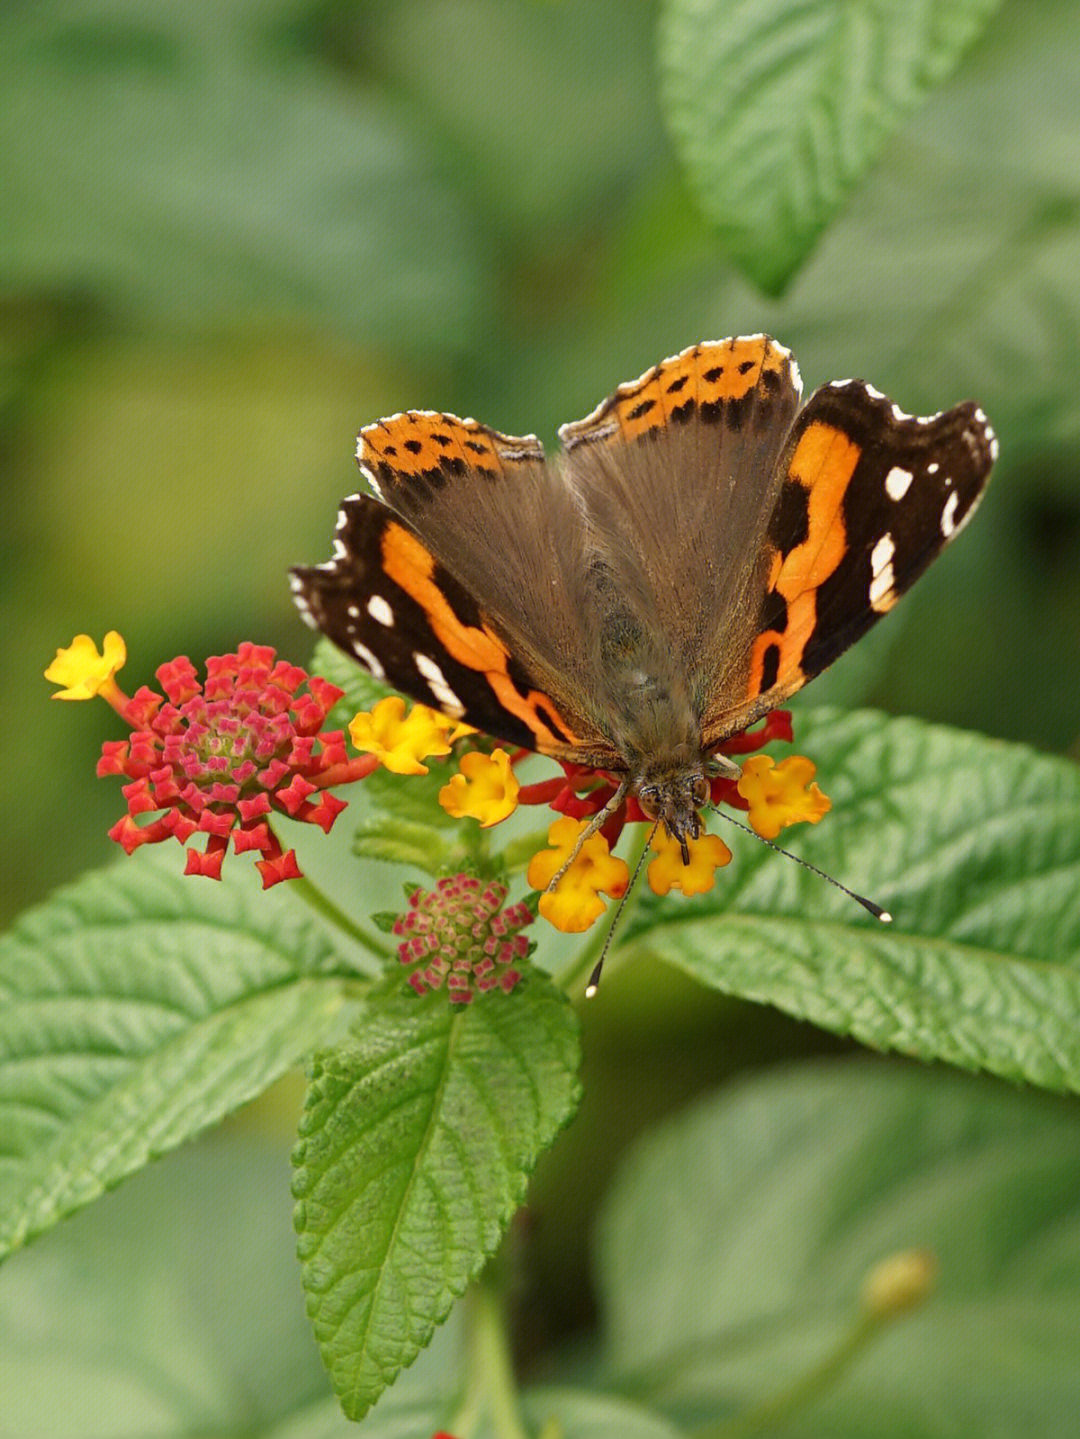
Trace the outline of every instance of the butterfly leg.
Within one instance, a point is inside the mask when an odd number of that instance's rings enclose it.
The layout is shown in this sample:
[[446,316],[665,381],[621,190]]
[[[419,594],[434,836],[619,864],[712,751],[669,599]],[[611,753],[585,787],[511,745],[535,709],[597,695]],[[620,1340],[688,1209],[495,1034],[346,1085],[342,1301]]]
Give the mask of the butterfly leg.
[[569,856],[556,872],[546,887],[546,892],[550,893],[554,891],[563,877],[575,862],[587,840],[595,834],[624,801],[630,784],[630,779],[628,775],[622,779],[614,793],[602,809],[593,815],[586,827],[578,837]]
[[742,767],[728,756],[717,752],[708,756],[708,773],[712,776],[722,776],[727,779],[736,780],[742,776]]

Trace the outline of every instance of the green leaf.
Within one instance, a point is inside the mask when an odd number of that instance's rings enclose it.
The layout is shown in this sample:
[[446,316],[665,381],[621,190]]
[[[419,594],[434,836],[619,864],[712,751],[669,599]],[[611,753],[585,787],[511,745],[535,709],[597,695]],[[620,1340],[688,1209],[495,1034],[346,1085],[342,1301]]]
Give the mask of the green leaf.
[[496,1245],[520,1202],[537,1157],[573,1115],[579,1098],[577,1023],[568,1003],[534,971],[510,995],[490,994],[455,1012],[441,994],[422,1000],[412,996],[369,1007],[355,1028],[356,1046],[317,1056],[296,1152],[296,1222],[309,1311],[327,1368],[346,1415],[358,1420],[401,1369],[412,1363]]
[[[460,827],[461,821],[450,816],[438,802],[438,794],[456,771],[456,763],[453,758],[430,757],[425,762],[428,767],[427,775],[401,775],[382,768],[375,770],[364,782],[362,799],[375,813],[374,826],[392,837],[398,831],[403,835],[418,834],[422,829],[443,830]],[[430,848],[420,867],[432,873],[432,852]],[[358,830],[357,854],[361,852],[359,842],[365,831],[362,825]],[[446,839],[440,835],[437,839],[438,848],[446,848]]]
[[327,1385],[304,1312],[290,1239],[287,1147],[233,1131],[227,1138],[219,1133],[166,1158],[6,1262],[0,1287],[0,1384],[4,1435],[52,1439],[77,1439],[90,1434],[118,1436],[268,1436],[276,1423],[325,1399]]
[[692,181],[731,259],[767,293],[781,292],[894,129],[932,87],[948,75],[999,4],[999,0],[878,0],[854,5],[847,0],[666,0],[661,13],[660,52],[667,119]]
[[[544,1387],[529,1391],[523,1397],[523,1406],[531,1427],[529,1432],[541,1439],[547,1434],[563,1439],[640,1439],[675,1439],[682,1432],[661,1415],[614,1395],[593,1393],[582,1389]],[[481,1431],[482,1439],[500,1439],[497,1431],[489,1425]]]
[[229,323],[242,314],[320,321],[370,345],[425,354],[457,354],[477,330],[482,306],[482,249],[472,213],[434,171],[428,143],[399,108],[369,87],[348,86],[325,58],[307,55],[283,29],[281,5],[153,6],[46,0],[32,6],[5,6],[0,21],[0,187],[8,203],[0,240],[0,273],[9,287],[90,290],[123,308],[181,328]]
[[412,865],[434,875],[438,874],[447,848],[444,840],[432,825],[396,818],[366,820],[358,827],[353,840],[353,853],[359,857]]
[[281,1145],[215,1138],[153,1167],[6,1264],[0,1292],[0,1391],[4,1396],[4,1434],[69,1439],[78,1434],[261,1434],[276,1417],[315,1399],[325,1384],[307,1329],[288,1247],[288,1162]]
[[787,831],[785,846],[892,911],[894,923],[882,925],[808,871],[713,821],[737,854],[710,894],[693,901],[646,896],[622,936],[622,947],[659,956],[720,990],[768,1003],[875,1047],[988,1071],[1055,1090],[1080,1090],[1080,771],[1076,765],[964,733],[866,712],[847,714],[825,710],[800,714],[795,746],[816,761],[819,781],[835,806],[818,826]]
[[332,1032],[344,1001],[342,969],[324,932],[280,889],[265,894],[237,860],[236,877],[217,884],[179,874],[177,847],[163,861],[142,856],[83,878],[25,916],[0,942],[0,1251],[2,1256],[162,1153],[191,1137],[258,1093]]
[[765,1402],[822,1362],[851,1330],[867,1271],[892,1254],[918,1247],[931,1249],[941,1267],[936,1291],[922,1307],[879,1332],[822,1398],[763,1428],[769,1435],[939,1439],[960,1434],[1032,1434],[1063,1439],[1074,1432],[1080,1393],[1080,1117],[1074,1104],[949,1072],[855,1060],[839,1064],[805,1065],[763,1075],[698,1105],[651,1135],[632,1153],[610,1195],[599,1228],[598,1263],[606,1332],[605,1369],[623,1387],[679,1418],[719,1419]]

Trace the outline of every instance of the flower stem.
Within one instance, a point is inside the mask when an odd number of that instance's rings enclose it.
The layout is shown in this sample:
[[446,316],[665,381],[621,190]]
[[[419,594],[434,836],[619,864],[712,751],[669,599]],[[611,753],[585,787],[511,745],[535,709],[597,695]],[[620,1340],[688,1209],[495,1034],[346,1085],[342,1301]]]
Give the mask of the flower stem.
[[374,936],[364,930],[338,906],[305,874],[290,881],[290,892],[301,897],[317,913],[373,955],[381,959],[390,958],[391,950]]
[[490,1282],[480,1281],[469,1294],[469,1372],[479,1377],[479,1383],[486,1397],[495,1439],[528,1439],[528,1433],[521,1415],[519,1393],[514,1372],[502,1298]]
[[751,1406],[732,1419],[700,1427],[694,1431],[695,1439],[749,1439],[755,1435],[772,1432],[782,1421],[804,1409],[814,1400],[834,1386],[856,1358],[884,1326],[886,1321],[880,1316],[861,1314],[847,1333],[815,1366],[773,1395]]

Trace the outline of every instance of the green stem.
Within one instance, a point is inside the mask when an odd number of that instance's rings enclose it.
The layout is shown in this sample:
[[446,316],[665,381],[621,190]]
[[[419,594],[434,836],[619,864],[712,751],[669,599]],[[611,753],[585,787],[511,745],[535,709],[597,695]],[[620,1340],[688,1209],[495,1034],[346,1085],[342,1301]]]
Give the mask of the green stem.
[[385,960],[391,956],[391,950],[374,936],[369,934],[338,906],[307,876],[303,876],[290,881],[290,893],[300,896],[315,911],[373,955]]
[[695,1439],[748,1439],[752,1436],[770,1432],[782,1421],[804,1409],[814,1400],[833,1387],[855,1359],[883,1327],[885,1321],[879,1316],[863,1315],[856,1320],[850,1330],[817,1365],[769,1398],[751,1406],[733,1419],[704,1426],[694,1431]]
[[[572,999],[577,999],[583,992],[585,984],[606,943],[615,923],[625,923],[637,905],[640,888],[636,886],[625,897],[611,919],[606,916],[594,932],[576,960],[559,977],[559,987]],[[643,827],[640,835],[635,841],[631,857],[626,860],[632,877],[648,842],[650,830]]]
[[485,1386],[485,1375],[476,1353],[477,1346],[475,1337],[479,1321],[476,1313],[477,1291],[476,1286],[468,1291],[461,1302],[465,1317],[465,1324],[469,1353],[465,1366],[466,1384],[464,1395],[446,1426],[446,1430],[457,1439],[471,1439],[479,1428],[483,1417]]
[[528,1439],[520,1408],[519,1393],[515,1376],[501,1297],[491,1284],[482,1281],[473,1289],[471,1314],[472,1322],[470,1367],[480,1374],[482,1386],[487,1398],[495,1439]]

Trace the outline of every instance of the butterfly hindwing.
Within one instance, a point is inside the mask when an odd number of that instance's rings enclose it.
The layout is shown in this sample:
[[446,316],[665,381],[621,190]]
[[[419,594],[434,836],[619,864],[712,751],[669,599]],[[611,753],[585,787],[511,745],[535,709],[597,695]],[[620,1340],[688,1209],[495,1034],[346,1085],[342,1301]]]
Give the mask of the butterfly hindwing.
[[909,416],[871,386],[855,380],[829,384],[814,393],[792,428],[780,464],[781,483],[768,528],[765,556],[768,577],[752,643],[746,692],[735,712],[706,717],[706,740],[712,743],[778,704],[829,665],[886,613],[968,521],[979,501],[997,453],[997,440],[981,409],[971,401],[929,418]]

